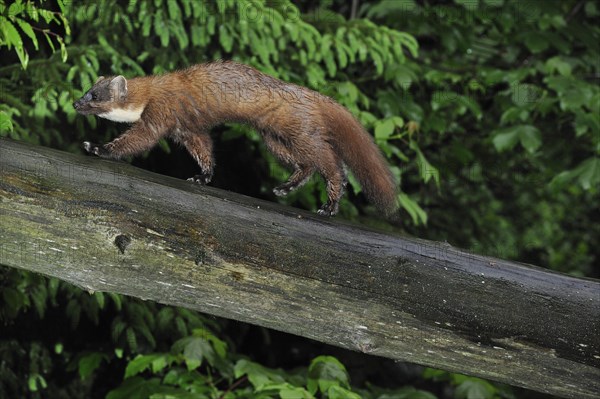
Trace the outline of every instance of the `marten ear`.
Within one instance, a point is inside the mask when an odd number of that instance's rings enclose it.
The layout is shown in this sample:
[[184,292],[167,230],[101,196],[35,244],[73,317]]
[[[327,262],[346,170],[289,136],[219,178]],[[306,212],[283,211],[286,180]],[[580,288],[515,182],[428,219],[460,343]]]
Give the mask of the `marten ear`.
[[103,76],[99,76],[95,82],[94,84],[96,84],[102,80],[106,78]]
[[127,82],[125,78],[121,75],[119,75],[111,80],[109,87],[114,99],[119,100],[124,100],[127,95]]

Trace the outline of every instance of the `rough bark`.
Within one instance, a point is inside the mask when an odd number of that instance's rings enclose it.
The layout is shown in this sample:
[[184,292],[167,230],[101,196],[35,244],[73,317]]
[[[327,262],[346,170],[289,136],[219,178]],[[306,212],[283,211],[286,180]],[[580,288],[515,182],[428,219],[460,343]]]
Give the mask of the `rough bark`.
[[353,350],[477,376],[570,398],[598,398],[600,390],[600,282],[556,273],[532,266],[471,254],[444,244],[383,234],[259,200],[150,173],[122,163],[75,155],[0,139],[0,263],[53,276],[90,290],[115,292],[187,308],[284,331]]

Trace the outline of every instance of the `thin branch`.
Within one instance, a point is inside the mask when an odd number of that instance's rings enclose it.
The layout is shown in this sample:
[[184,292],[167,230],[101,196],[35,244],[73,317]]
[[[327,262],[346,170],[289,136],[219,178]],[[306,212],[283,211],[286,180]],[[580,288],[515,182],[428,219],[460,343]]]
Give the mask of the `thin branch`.
[[33,30],[39,31],[45,34],[49,34],[56,37],[63,38],[58,34],[53,32],[48,29],[44,29],[33,26],[31,26]]
[[227,394],[232,391],[240,385],[247,380],[247,376],[243,376],[226,389],[223,393],[219,398],[220,399],[224,399]]
[[356,19],[358,10],[358,6],[359,0],[352,0],[351,11],[350,19]]

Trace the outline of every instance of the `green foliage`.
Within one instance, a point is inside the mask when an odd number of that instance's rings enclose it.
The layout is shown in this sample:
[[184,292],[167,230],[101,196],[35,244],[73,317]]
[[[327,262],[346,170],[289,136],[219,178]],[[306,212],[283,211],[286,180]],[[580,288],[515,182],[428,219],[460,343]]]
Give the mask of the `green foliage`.
[[444,371],[432,369],[426,369],[423,374],[424,378],[439,382],[442,381],[447,381],[455,388],[453,397],[456,399],[510,399],[515,397],[511,390],[506,386],[499,384],[493,384],[480,378],[465,376],[466,375],[448,373]]
[[[43,36],[53,52],[55,49],[55,41],[58,43],[63,63],[67,58],[67,54],[64,40],[62,36],[50,30],[50,26],[56,25],[64,30],[65,35],[70,35],[70,28],[67,20],[64,15],[65,5],[64,0],[57,0],[57,4],[61,12],[56,12],[48,9],[42,8],[33,1],[16,0],[7,6],[5,0],[0,0],[0,48],[4,46],[16,53],[23,69],[26,69],[29,61],[29,54],[25,45],[24,39],[31,41],[35,51],[39,50],[38,35]],[[41,24],[45,28],[40,28],[37,24]],[[36,36],[35,32],[39,32]]]
[[[458,2],[454,5],[441,2],[425,7],[412,0],[400,1],[382,1],[373,6],[363,6],[362,14],[379,23],[414,33],[420,43],[419,59],[409,60],[402,66],[413,74],[404,78],[410,95],[391,88],[379,89],[378,97],[398,106],[397,114],[406,120],[418,122],[417,148],[410,147],[417,155],[420,179],[413,173],[403,173],[403,191],[415,194],[410,198],[422,207],[430,224],[428,229],[407,227],[416,234],[494,256],[521,260],[576,274],[593,272],[592,266],[598,259],[593,243],[600,238],[598,226],[590,222],[597,207],[600,178],[600,85],[590,77],[599,74],[599,48],[598,7],[593,1]],[[439,192],[423,187],[427,172],[439,173]],[[413,219],[418,215],[405,198],[401,198]],[[419,151],[427,156],[426,163],[418,157]]]
[[[33,108],[19,97],[19,82],[14,80],[16,75],[9,73],[18,65],[24,72],[29,64],[30,52],[40,52],[45,55],[56,50],[56,45],[58,44],[61,59],[64,63],[67,59],[67,51],[63,35],[70,35],[70,27],[64,15],[65,5],[63,0],[57,0],[58,12],[43,7],[42,2],[17,0],[7,5],[6,0],[0,0],[0,52],[3,47],[17,55],[19,64],[15,65],[0,67],[0,137],[7,136],[17,139],[24,138],[37,143],[37,138],[26,133],[17,122],[15,126],[15,118],[25,116],[24,111]],[[41,45],[37,38],[43,37],[46,41]],[[48,44],[49,51],[44,48],[43,44]],[[56,32],[56,28],[61,30],[60,34]],[[3,54],[3,58],[9,56]]]
[[[361,2],[357,18],[349,19],[349,4],[340,0],[324,0],[294,4],[290,1],[99,0],[92,2],[0,0],[0,135],[77,152],[82,140],[105,142],[117,136],[120,126],[76,115],[71,103],[90,87],[99,74],[134,76],[163,72],[219,58],[239,60],[278,78],[319,90],[346,106],[372,133],[402,185],[398,196],[405,218],[401,227],[410,233],[495,256],[529,262],[572,274],[597,276],[599,227],[596,222],[600,176],[600,87],[594,77],[599,75],[600,10],[594,1],[503,0],[418,2],[413,0]],[[105,293],[89,293],[52,279],[5,268],[0,269],[0,320],[8,338],[0,340],[0,397],[90,397],[103,382],[109,398],[326,398],[433,399],[435,394],[411,387],[384,390],[373,386],[353,387],[347,369],[333,357],[319,356],[300,369],[269,368],[240,355],[219,330],[219,324],[196,313]],[[254,182],[265,196],[290,173],[278,165],[251,128],[229,123],[214,136],[217,148],[237,151],[232,158],[252,161],[256,174]],[[468,377],[427,369],[427,380],[450,391],[455,398],[513,398],[507,387]],[[341,216],[371,224],[371,207],[362,200],[357,182],[350,176],[350,194],[341,205]],[[323,184],[316,180],[281,201],[314,210],[325,194]],[[158,153],[171,151],[170,143],[162,142]],[[380,221],[379,227],[394,228]]]
[[[324,398],[333,399],[436,399],[436,395],[409,387],[395,390],[374,389],[370,391],[361,390],[351,387],[349,377],[344,366],[336,358],[329,356],[320,356],[312,360],[308,367],[287,371],[280,369],[272,369],[243,358],[237,360],[226,353],[220,354],[221,366],[216,366],[206,357],[207,363],[204,368],[202,361],[190,369],[190,358],[186,351],[193,341],[189,341],[185,346],[175,344],[170,353],[160,353],[137,357],[128,364],[124,383],[108,394],[107,399],[134,398],[144,399],[167,398],[257,398],[306,399]],[[205,339],[202,351],[217,351],[217,346],[226,344],[214,337]],[[207,331],[195,332],[195,336],[204,335]],[[196,359],[196,355],[192,354],[192,359]]]

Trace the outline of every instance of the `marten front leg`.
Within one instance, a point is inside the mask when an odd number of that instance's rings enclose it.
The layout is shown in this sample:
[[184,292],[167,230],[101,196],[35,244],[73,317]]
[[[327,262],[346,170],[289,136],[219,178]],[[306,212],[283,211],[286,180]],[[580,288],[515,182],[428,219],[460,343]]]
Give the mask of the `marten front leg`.
[[213,143],[208,133],[197,133],[191,134],[181,135],[176,139],[185,145],[185,147],[200,167],[202,173],[187,179],[191,181],[202,184],[208,184],[212,179],[214,167],[214,160],[212,151],[213,147]]
[[164,134],[162,130],[155,126],[149,126],[143,122],[139,122],[134,125],[126,132],[109,143],[103,145],[99,144],[95,144],[87,141],[83,143],[84,149],[89,153],[104,158],[109,158],[118,159],[126,156],[135,155],[143,152],[149,150],[156,145],[158,141]]

